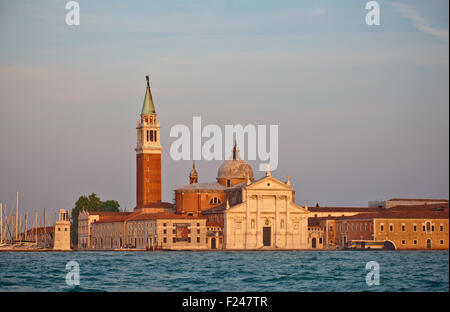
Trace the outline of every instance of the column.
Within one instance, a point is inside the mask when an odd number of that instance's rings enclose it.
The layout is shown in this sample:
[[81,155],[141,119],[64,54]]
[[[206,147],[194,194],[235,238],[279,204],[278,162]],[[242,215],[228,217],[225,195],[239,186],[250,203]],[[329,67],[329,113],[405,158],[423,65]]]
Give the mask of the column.
[[246,224],[245,241],[245,249],[248,249],[248,242],[251,229],[250,222],[250,209],[248,201],[248,197],[245,203],[246,211]]
[[288,239],[289,239],[290,229],[289,224],[290,220],[289,207],[287,200],[287,196],[284,201],[285,205],[286,212],[285,229],[285,234],[286,232],[285,241],[285,248],[288,248],[289,244]]
[[261,233],[261,224],[260,219],[261,201],[261,197],[262,196],[258,195],[256,197],[256,207],[257,211],[256,216],[256,246],[254,247],[258,248],[262,245],[260,243]]
[[280,228],[279,211],[280,199],[282,199],[282,196],[275,196],[275,223],[274,221],[275,229],[275,242],[274,246],[277,247],[278,247],[278,241]]

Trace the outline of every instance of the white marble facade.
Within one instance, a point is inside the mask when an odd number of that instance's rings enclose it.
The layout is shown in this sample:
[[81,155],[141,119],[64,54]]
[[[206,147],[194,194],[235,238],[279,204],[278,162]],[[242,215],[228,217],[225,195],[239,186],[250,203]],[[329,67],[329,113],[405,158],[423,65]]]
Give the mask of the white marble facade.
[[298,205],[293,202],[293,188],[290,184],[288,179],[286,183],[278,180],[269,175],[261,179],[253,182],[242,188],[242,202],[228,207],[224,212],[224,225],[225,249],[308,249],[308,224],[307,222],[308,210]]

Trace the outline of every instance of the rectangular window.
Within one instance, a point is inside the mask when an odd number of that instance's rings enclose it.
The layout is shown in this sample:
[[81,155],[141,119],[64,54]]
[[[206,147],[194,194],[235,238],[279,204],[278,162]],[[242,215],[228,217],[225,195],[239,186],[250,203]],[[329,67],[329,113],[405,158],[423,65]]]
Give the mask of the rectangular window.
[[175,237],[172,239],[173,243],[176,243],[176,238]]
[[414,232],[417,232],[417,225],[414,225],[413,228]]
[[168,225],[165,223],[163,223],[163,226],[166,227]]
[[440,225],[440,231],[443,232],[444,230],[444,226],[442,225]]
[[390,232],[392,232],[394,231],[394,226],[392,224],[389,226]]
[[163,239],[164,244],[165,243],[167,243],[167,238],[165,236]]
[[405,245],[406,243],[406,241],[404,240],[402,240],[402,244]]
[[157,132],[155,129],[154,137],[154,141],[157,142]]
[[426,228],[424,224],[423,226],[422,229],[423,227],[423,232],[427,231],[426,230]]
[[197,234],[200,234],[200,229],[197,229]]
[[413,244],[416,245],[417,245],[417,240],[413,240]]
[[384,232],[384,225],[381,225],[380,227],[380,231],[383,232]]
[[444,244],[444,240],[440,240],[440,244],[443,245]]
[[197,223],[197,227],[200,227],[200,223]]
[[200,243],[200,237],[197,237],[197,243]]
[[431,227],[431,231],[434,232],[435,230],[435,226],[433,224]]
[[151,129],[150,134],[150,139],[148,140],[153,141],[153,132]]
[[163,231],[163,234],[167,234],[167,230],[165,228]]
[[188,243],[191,243],[191,238],[189,236],[188,241]]
[[407,226],[403,225],[401,227],[402,232],[405,232],[406,231],[406,227]]

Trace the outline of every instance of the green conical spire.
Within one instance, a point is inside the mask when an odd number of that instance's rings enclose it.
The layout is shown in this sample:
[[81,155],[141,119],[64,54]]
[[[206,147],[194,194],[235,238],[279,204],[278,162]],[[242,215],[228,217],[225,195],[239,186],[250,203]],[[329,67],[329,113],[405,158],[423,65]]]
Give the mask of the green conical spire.
[[156,113],[154,105],[152,98],[149,81],[149,77],[148,75],[146,76],[147,84],[146,92],[144,100],[141,114],[156,114]]

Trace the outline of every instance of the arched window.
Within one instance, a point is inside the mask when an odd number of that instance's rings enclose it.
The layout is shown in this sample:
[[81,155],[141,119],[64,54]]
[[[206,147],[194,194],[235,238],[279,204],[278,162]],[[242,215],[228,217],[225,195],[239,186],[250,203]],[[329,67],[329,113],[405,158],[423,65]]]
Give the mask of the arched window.
[[430,222],[426,222],[426,231],[429,232],[430,232],[431,228],[431,223]]
[[210,204],[221,204],[221,200],[217,197],[213,197],[212,199],[211,197]]
[[255,228],[255,221],[253,218],[251,221],[251,227],[252,229]]

